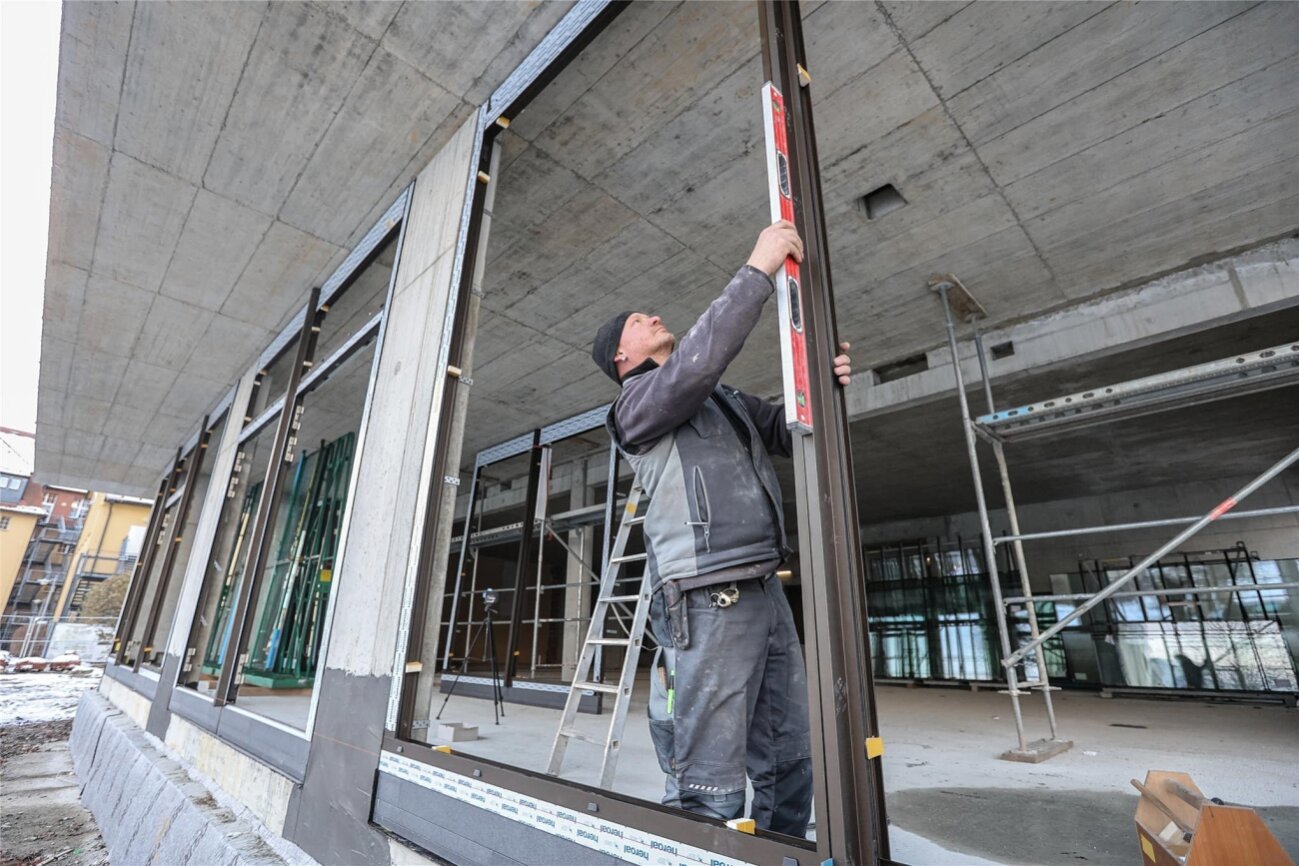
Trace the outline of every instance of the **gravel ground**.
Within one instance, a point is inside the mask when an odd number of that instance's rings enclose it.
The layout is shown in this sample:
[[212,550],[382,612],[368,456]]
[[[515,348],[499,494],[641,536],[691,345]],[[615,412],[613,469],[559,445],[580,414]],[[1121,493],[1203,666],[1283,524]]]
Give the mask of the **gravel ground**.
[[91,675],[51,674],[0,674],[0,866],[105,866],[110,862],[92,815],[79,802],[80,783],[73,772],[67,742],[80,693],[99,684],[99,671]]

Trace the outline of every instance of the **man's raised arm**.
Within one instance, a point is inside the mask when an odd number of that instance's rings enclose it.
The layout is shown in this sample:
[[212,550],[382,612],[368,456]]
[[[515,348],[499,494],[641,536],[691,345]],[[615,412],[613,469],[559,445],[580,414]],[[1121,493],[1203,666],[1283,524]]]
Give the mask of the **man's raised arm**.
[[733,278],[719,297],[714,300],[678,344],[664,364],[644,373],[631,375],[626,379],[615,409],[615,419],[627,445],[647,444],[674,430],[691,417],[709,396],[759,320],[764,303],[774,290],[770,276],[751,265],[745,265]]

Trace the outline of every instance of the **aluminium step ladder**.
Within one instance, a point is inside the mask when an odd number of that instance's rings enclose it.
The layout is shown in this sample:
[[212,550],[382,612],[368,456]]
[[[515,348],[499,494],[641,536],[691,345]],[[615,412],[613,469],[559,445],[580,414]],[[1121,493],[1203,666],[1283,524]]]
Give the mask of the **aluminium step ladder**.
[[[570,741],[577,739],[603,748],[599,786],[610,788],[622,742],[622,736],[646,628],[651,596],[648,570],[638,575],[627,575],[627,566],[647,563],[647,553],[627,555],[628,540],[634,527],[642,525],[645,519],[641,505],[645,498],[643,488],[636,482],[629,493],[615,543],[600,583],[599,593],[552,748],[547,773],[558,777]],[[586,691],[613,695],[614,706],[604,740],[579,732],[575,726],[579,703]],[[593,675],[605,647],[624,648],[624,655],[616,684],[597,681]],[[605,634],[611,617],[626,631],[625,636],[610,637]],[[630,624],[625,621],[617,608],[635,602]]]

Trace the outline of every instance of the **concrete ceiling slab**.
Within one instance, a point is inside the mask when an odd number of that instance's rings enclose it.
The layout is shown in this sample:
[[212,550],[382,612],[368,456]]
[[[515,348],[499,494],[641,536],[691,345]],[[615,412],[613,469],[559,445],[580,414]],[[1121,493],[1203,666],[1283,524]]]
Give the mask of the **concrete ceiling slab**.
[[[382,47],[375,51],[316,147],[281,212],[282,219],[317,236],[345,244],[356,225],[353,201],[376,201],[393,182],[393,165],[404,167],[418,148],[430,139],[438,149],[471,112],[472,108]],[[346,183],[340,183],[339,169],[347,166]]]
[[296,183],[308,161],[375,50],[377,44],[317,4],[275,3],[265,13],[257,39],[246,59],[245,68],[203,178],[204,187],[269,215],[276,215]]
[[132,2],[108,2],[104,3],[72,3],[62,10],[58,87],[55,116],[57,142],[60,130],[71,131],[106,146],[112,145],[118,119],[121,88],[136,4]]
[[[277,3],[273,4],[74,4],[65,10],[56,123],[37,464],[47,481],[94,485],[97,464],[120,492],[146,492],[179,442],[423,164],[454,129],[563,14],[568,3]],[[990,326],[1016,321],[1294,230],[1299,194],[1286,167],[1299,159],[1299,12],[1292,4],[829,3],[804,3],[841,336],[854,342],[859,369],[924,351],[941,342],[941,322],[924,282],[932,271],[956,271],[990,310]],[[620,308],[661,312],[683,331],[742,262],[767,212],[758,97],[757,22],[751,3],[633,4],[539,95],[507,132],[491,240],[469,441],[485,445],[602,402],[616,393],[587,357],[591,330]],[[756,340],[738,359],[728,380],[767,396],[778,390],[774,340]],[[895,184],[909,204],[881,219],[867,220],[859,199],[883,183]],[[127,408],[140,409],[136,439],[149,445],[127,460],[118,446],[99,464],[105,437],[131,442]],[[108,406],[72,407],[72,380]]]
[[132,50],[128,54],[113,142],[115,148],[165,172],[192,183],[201,181],[222,128],[227,108],[244,71],[244,65],[267,10],[262,3],[228,2],[196,3],[140,3],[136,8],[131,31]]
[[99,218],[99,208],[55,207],[54,202],[60,200],[70,202],[101,202],[107,181],[111,154],[110,149],[69,129],[55,126],[52,160],[53,187],[48,248],[58,252],[50,257],[53,263],[64,264],[89,271],[92,266]]
[[[1134,10],[1071,3],[996,6],[830,3],[804,6],[841,336],[854,342],[859,366],[868,366],[932,347],[942,340],[942,316],[925,284],[932,272],[958,271],[1000,323],[1029,317],[1234,247],[1236,236],[1267,241],[1285,225],[1262,214],[1257,202],[1287,200],[1274,160],[1296,149],[1281,142],[1295,99],[1274,89],[1297,80],[1284,65],[1295,47],[1281,36],[1238,76],[1255,104],[1211,98],[1226,79],[1201,69],[1193,83],[1164,88],[1150,70],[1204,45],[1244,46],[1273,18],[1250,19],[1240,4],[1215,4],[1178,17],[1172,8]],[[624,54],[615,60],[597,41],[538,100],[564,112],[549,124],[525,111],[506,138],[485,285],[484,308],[537,328],[524,339],[489,323],[479,331],[476,362],[492,374],[476,381],[464,454],[470,460],[475,450],[614,396],[587,360],[590,334],[610,315],[624,307],[662,313],[679,332],[706,306],[747,252],[766,212],[756,55],[737,53],[666,73],[653,66],[666,45],[688,28],[701,40],[752,25],[739,9],[675,8],[655,23],[639,17],[611,36]],[[1144,126],[1163,121],[1162,111],[1195,91],[1201,120],[1211,107],[1233,114],[1226,125],[1249,133],[1215,149],[1209,131],[1149,148]],[[765,394],[779,390],[773,345],[767,340],[737,358],[727,380]],[[858,199],[885,182],[907,195],[908,206],[879,220],[868,220]],[[1071,126],[1087,128],[1078,146],[1051,137]],[[608,225],[607,208],[622,205],[637,218]],[[1195,202],[1219,204],[1235,221],[1201,213]],[[1113,165],[1124,173],[1111,184],[1101,168]],[[502,426],[501,408],[514,407],[513,422]],[[1273,191],[1260,189],[1270,165]],[[589,229],[598,202],[600,230]],[[474,411],[494,407],[478,425]],[[1079,106],[1103,113],[1093,122]],[[1056,163],[1064,184],[1050,182]],[[565,404],[565,392],[586,403]],[[1148,109],[1131,115],[1126,103]]]
[[219,311],[272,225],[272,218],[232,200],[200,188],[189,212],[169,265],[160,291],[165,296],[212,311]]
[[195,187],[179,178],[133,158],[117,150],[111,159],[92,263],[92,272],[152,293],[158,290],[196,194]]
[[[301,304],[310,286],[325,278],[455,129],[563,15],[569,3],[217,3],[72,4],[63,16],[52,182],[44,355],[39,393],[37,467],[44,480],[147,494],[171,452],[143,448],[132,458],[117,448],[96,479],[100,431],[111,424],[113,437],[130,442],[129,410],[137,410],[135,439],[160,446],[179,442]],[[93,402],[68,414],[72,381]],[[62,461],[67,447],[79,448],[75,460]],[[87,425],[70,438],[66,422]],[[438,37],[415,46],[412,35]]]

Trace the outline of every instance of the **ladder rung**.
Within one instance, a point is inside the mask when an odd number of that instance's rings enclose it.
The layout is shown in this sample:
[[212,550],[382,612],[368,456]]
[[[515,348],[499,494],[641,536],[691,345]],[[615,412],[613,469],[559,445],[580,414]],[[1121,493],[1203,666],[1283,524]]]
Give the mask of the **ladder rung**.
[[627,638],[595,638],[589,640],[588,643],[607,646],[625,646],[630,645],[631,641]]
[[637,594],[636,595],[606,596],[598,599],[598,602],[607,603],[627,603],[639,600],[641,595]]
[[560,735],[572,739],[603,747],[607,745],[605,740],[583,734],[571,729],[565,729],[560,731]]
[[613,557],[609,560],[611,564],[619,564],[643,561],[647,559],[647,554],[641,553],[642,554],[637,554]]
[[572,688],[583,691],[589,690],[611,694],[618,694],[619,690],[619,686],[605,683],[585,682],[575,682]]
[[626,519],[623,522],[624,525],[635,525],[639,524],[644,523],[645,519],[646,518],[643,516]]

